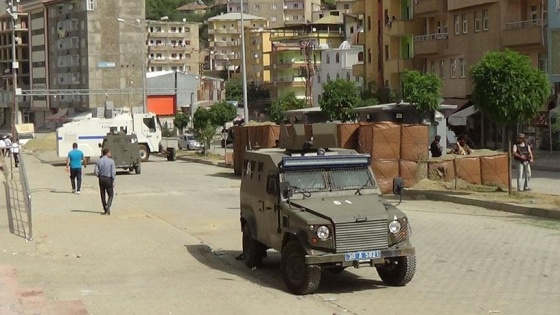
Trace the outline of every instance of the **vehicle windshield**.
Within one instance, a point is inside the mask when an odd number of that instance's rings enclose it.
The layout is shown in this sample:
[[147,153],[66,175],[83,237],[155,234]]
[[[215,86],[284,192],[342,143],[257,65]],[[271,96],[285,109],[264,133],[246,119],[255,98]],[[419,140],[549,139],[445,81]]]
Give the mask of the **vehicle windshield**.
[[188,135],[187,134],[186,139],[190,141],[191,140],[195,140],[193,135]]
[[287,171],[282,174],[282,181],[288,181],[291,186],[310,192],[323,191],[336,191],[351,190],[373,188],[377,187],[374,179],[368,168],[364,167],[362,168],[348,168],[327,170],[325,169],[320,169],[300,171]]

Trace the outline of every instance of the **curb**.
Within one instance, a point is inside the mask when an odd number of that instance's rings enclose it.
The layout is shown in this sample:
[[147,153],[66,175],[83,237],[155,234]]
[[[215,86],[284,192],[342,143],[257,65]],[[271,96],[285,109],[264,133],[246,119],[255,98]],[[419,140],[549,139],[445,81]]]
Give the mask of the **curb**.
[[508,203],[492,201],[481,200],[450,195],[431,191],[405,190],[406,195],[413,197],[423,197],[430,200],[451,202],[456,204],[469,205],[495,210],[538,217],[550,219],[560,219],[560,211],[558,210],[524,206]]
[[190,162],[195,163],[210,165],[216,166],[224,168],[233,169],[233,165],[226,164],[225,162],[212,161],[199,158],[182,156],[177,156],[176,159]]

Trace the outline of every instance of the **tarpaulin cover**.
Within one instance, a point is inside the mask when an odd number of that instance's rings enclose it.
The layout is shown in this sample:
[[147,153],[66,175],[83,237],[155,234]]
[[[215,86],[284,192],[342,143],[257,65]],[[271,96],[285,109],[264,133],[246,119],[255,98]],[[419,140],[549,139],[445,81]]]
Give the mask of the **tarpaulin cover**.
[[441,180],[450,181],[454,179],[455,177],[454,164],[454,160],[444,160],[440,161],[436,160],[437,161],[430,161],[428,164],[428,179],[433,180]]
[[480,159],[477,155],[477,157],[466,157],[456,158],[455,160],[457,176],[458,178],[462,179],[471,184],[476,184],[481,185],[481,174]]
[[409,161],[403,160],[399,160],[399,171],[400,177],[404,179],[405,187],[412,187],[417,184],[418,181],[427,177],[427,163],[423,162]]
[[359,130],[360,125],[357,123],[341,123],[337,125],[337,137],[339,144],[340,149],[341,148],[351,149],[358,150]]
[[373,160],[371,166],[379,186],[382,193],[388,193],[392,192],[393,179],[399,176],[399,160]]
[[429,131],[428,126],[424,125],[402,125],[401,130],[401,137],[400,158],[404,160],[413,161],[424,161],[428,159],[429,135]]
[[497,186],[503,188],[508,188],[508,160],[506,154],[499,154],[501,155],[487,156],[480,156],[481,174],[482,185]]
[[400,149],[401,127],[400,125],[388,122],[382,122],[384,123],[364,124],[360,124],[359,135],[359,152],[370,154],[374,160],[398,160],[400,157]]

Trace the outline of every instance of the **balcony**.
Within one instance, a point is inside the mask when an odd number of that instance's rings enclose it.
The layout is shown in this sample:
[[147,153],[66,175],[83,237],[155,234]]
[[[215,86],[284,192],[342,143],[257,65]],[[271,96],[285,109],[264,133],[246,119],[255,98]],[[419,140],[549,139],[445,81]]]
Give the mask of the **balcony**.
[[385,26],[388,30],[387,33],[389,36],[400,37],[417,33],[421,22],[421,20],[395,20],[390,22]]
[[354,64],[352,67],[352,75],[355,77],[364,77],[365,75],[365,67],[364,63],[360,63],[358,64]]
[[384,63],[384,72],[389,75],[392,74],[397,73],[401,73],[408,69],[413,70],[413,60],[411,59],[404,59],[400,58],[402,59],[394,59],[386,60]]
[[495,3],[500,2],[500,0],[471,0],[467,1],[463,0],[447,0],[448,11],[450,11],[469,8],[486,4]]
[[[503,33],[502,40],[502,45],[506,47],[521,47],[540,46],[544,46],[543,39],[543,21],[539,19],[535,20],[522,21],[510,23],[506,23]],[[544,29],[546,35],[546,26]]]
[[414,38],[414,56],[423,56],[443,54],[444,50],[448,48],[448,33],[438,33],[436,34],[431,34],[416,36]]
[[229,41],[211,41],[210,43],[210,47],[226,47],[233,46],[234,44],[233,42]]
[[[270,37],[270,41],[296,40],[305,39],[309,39],[316,38],[314,39],[323,38],[343,38],[344,36],[342,27],[334,29],[325,29],[313,31],[305,29],[297,30],[281,30],[273,31]],[[296,21],[300,24],[305,22],[300,21]]]
[[418,16],[438,13],[442,13],[446,12],[445,4],[445,0],[423,0],[415,2],[414,7],[414,12],[415,16]]
[[157,50],[162,51],[160,50],[165,50],[167,49],[167,45],[160,43],[162,44],[157,44],[149,45],[149,50]]

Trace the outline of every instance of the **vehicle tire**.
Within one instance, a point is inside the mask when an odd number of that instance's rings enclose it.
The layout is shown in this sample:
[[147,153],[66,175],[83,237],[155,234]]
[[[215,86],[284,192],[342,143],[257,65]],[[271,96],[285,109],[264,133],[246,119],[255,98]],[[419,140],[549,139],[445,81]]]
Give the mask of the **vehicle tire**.
[[243,227],[242,232],[242,241],[243,255],[243,259],[247,267],[251,268],[258,267],[262,266],[262,262],[265,255],[266,249],[263,244],[255,240],[252,235],[250,229],[249,224],[246,223]]
[[146,145],[142,144],[140,144],[139,147],[140,158],[142,162],[144,162],[148,161],[150,153]]
[[392,258],[390,263],[382,266],[376,267],[378,273],[385,285],[392,286],[403,286],[410,282],[415,274],[416,264],[416,260],[414,255],[409,256]]
[[136,174],[141,174],[141,164],[134,166],[135,175]]
[[328,268],[327,269],[330,273],[335,274],[339,274],[343,272],[346,268],[347,267],[337,266],[336,267]]
[[299,295],[309,294],[315,292],[319,286],[321,278],[321,267],[314,265],[305,265],[305,252],[299,242],[295,241],[291,241],[282,249],[281,258],[281,270],[283,280],[290,292]]

